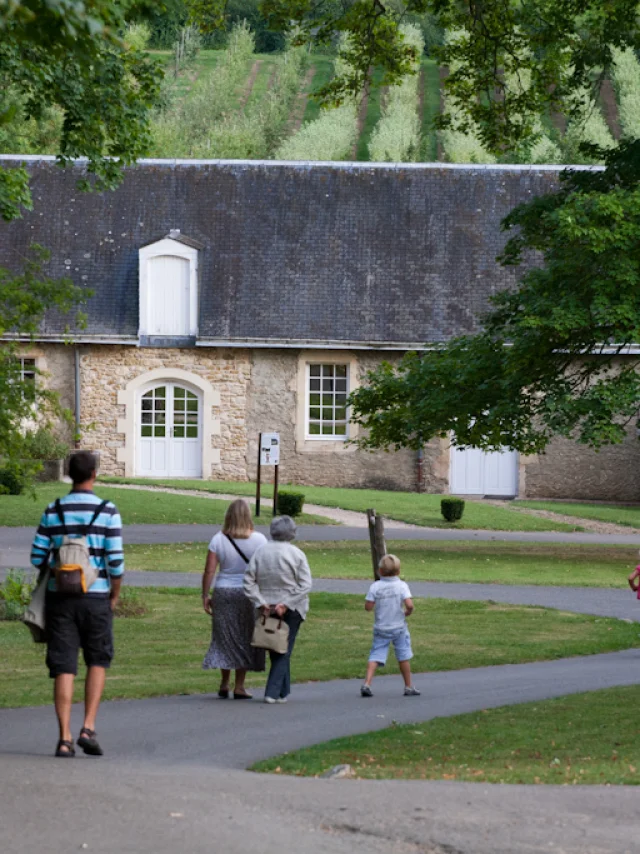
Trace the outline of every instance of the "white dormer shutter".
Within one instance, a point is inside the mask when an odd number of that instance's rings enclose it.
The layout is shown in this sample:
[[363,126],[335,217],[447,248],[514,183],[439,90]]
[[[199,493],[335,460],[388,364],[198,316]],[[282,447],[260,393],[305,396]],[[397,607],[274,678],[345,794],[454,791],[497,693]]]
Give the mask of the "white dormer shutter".
[[198,249],[172,237],[167,237],[139,249],[139,268],[140,294],[139,305],[140,315],[139,336],[166,337],[192,337],[198,335]]

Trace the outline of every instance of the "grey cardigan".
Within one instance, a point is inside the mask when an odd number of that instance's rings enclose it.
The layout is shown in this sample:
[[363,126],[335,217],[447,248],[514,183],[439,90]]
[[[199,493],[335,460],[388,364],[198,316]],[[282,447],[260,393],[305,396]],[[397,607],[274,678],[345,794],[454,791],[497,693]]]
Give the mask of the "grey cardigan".
[[272,541],[267,543],[255,552],[248,565],[244,577],[244,592],[256,607],[281,603],[291,610],[295,610],[305,619],[309,606],[308,594],[312,587],[312,579],[309,565],[306,556],[300,549],[288,542]]

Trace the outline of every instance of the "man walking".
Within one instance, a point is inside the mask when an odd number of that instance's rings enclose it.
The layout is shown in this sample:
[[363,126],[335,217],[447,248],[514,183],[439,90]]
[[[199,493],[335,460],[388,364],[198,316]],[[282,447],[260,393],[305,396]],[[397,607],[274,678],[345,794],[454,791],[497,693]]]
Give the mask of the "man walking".
[[[45,614],[47,645],[47,665],[54,682],[54,704],[59,726],[59,740],[54,754],[59,757],[73,757],[75,753],[70,726],[71,709],[79,649],[82,648],[87,671],[85,686],[85,711],[84,722],[77,743],[87,755],[102,755],[103,751],[96,737],[95,721],[105,682],[106,671],[113,657],[112,618],[119,596],[124,566],[121,517],[111,502],[103,502],[93,491],[97,473],[95,457],[89,451],[79,451],[70,457],[69,473],[74,485],[69,493],[46,507],[32,545],[31,562],[39,570],[51,567],[52,572],[47,591]],[[80,537],[86,537],[89,567],[98,577],[85,592],[61,592],[56,577],[56,556],[64,543]]]

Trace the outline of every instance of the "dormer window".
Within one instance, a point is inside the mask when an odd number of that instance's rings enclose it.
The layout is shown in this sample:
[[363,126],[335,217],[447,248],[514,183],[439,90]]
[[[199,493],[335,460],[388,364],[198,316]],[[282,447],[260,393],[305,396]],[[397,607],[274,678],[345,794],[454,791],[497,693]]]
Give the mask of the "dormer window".
[[202,244],[181,234],[179,230],[173,230],[163,238],[139,249],[140,290],[140,316],[139,333],[141,340],[150,339],[149,343],[158,343],[156,339],[168,339],[173,343],[178,339],[194,339],[198,333],[198,257]]

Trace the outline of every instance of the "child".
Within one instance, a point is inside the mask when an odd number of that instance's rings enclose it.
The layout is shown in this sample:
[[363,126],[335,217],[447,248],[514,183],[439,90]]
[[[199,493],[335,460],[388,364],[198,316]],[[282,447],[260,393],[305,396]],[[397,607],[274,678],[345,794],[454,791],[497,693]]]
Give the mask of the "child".
[[375,609],[375,618],[372,644],[365,681],[361,689],[361,697],[372,697],[371,682],[378,665],[385,666],[390,644],[393,643],[396,656],[405,685],[404,696],[420,696],[419,690],[412,686],[410,660],[413,656],[410,636],[405,619],[415,610],[408,585],[398,577],[400,570],[400,561],[395,555],[387,554],[379,562],[380,580],[373,583],[366,596],[365,610],[370,611]]
[[640,564],[634,570],[628,577],[628,582],[631,590],[637,593],[637,598],[640,599]]

